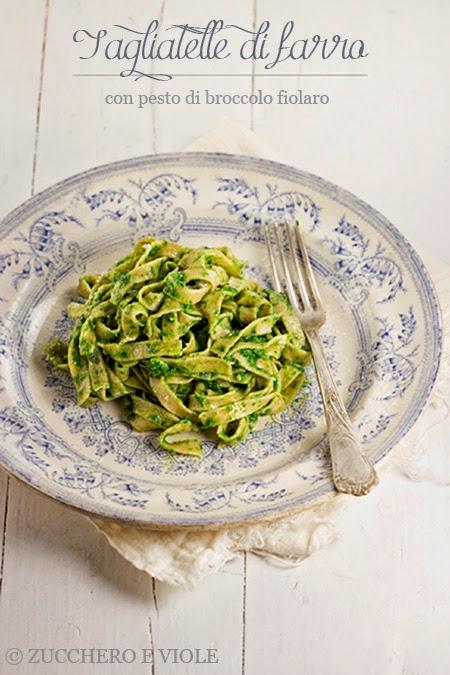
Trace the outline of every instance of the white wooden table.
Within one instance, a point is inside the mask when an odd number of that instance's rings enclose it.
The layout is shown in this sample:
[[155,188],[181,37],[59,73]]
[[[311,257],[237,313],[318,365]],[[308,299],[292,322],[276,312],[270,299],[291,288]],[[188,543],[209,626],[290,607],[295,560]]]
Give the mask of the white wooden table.
[[[26,0],[3,0],[1,7],[0,63],[2,71],[0,203],[1,215],[49,184],[92,166],[135,155],[179,150],[226,113],[250,126],[287,161],[344,186],[378,208],[407,235],[450,262],[450,229],[448,225],[448,93],[445,89],[448,49],[449,3],[445,0],[383,0],[377,3],[323,0],[313,3],[267,0],[194,1],[172,0]],[[374,493],[354,503],[342,517],[342,537],[331,548],[323,549],[296,569],[280,570],[252,556],[242,556],[191,591],[176,590],[154,581],[125,562],[82,516],[40,496],[13,479],[0,474],[0,538],[3,532],[0,608],[0,673],[61,673],[170,673],[322,675],[443,675],[450,672],[450,566],[449,493],[447,488],[413,483],[392,471]],[[249,27],[265,17],[280,25],[292,17],[305,35],[343,33],[365,38],[370,54],[363,67],[369,76],[363,79],[221,78],[222,72],[251,73],[251,65],[235,59],[212,70],[210,78],[167,85],[105,78],[74,78],[72,72],[90,72],[70,41],[73,30],[121,23],[142,28],[153,17],[161,17],[166,25],[188,21],[197,26],[214,16]],[[170,85],[180,94],[192,87],[220,92],[275,91],[281,88],[327,93],[332,98],[328,106],[195,106],[107,106],[106,94],[166,90]],[[131,664],[6,665],[5,650],[18,647],[27,655],[29,649],[109,648],[135,650],[137,659]],[[157,655],[154,665],[141,663],[142,649],[216,648],[219,664],[174,664]],[[311,66],[304,62],[296,72],[308,72]]]

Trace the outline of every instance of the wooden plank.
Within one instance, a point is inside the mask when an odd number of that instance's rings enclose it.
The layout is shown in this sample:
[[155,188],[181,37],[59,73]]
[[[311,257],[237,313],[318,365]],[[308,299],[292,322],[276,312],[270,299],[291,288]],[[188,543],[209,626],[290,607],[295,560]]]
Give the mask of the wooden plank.
[[[43,35],[46,15],[46,1],[42,0],[32,3],[28,10],[26,22],[17,10],[17,4],[11,0],[2,4],[2,20],[0,24],[0,62],[2,85],[2,129],[0,177],[0,218],[31,195],[34,148],[36,136],[37,106],[39,91]],[[17,50],[17,35],[23,39],[26,49]],[[11,54],[14,54],[14,70],[12,73]]]
[[[61,506],[11,479],[11,494],[8,525],[8,544],[5,559],[5,581],[3,586],[0,619],[2,646],[19,648],[25,651],[32,648],[88,649],[92,647],[135,651],[137,660],[142,658],[142,650],[150,648],[148,617],[153,603],[150,577],[138,571],[116,553],[84,516]],[[55,667],[33,665],[33,672],[44,675],[49,672],[63,672],[68,664]],[[86,663],[76,672],[97,673],[99,665]],[[107,666],[110,673],[123,673],[124,664],[112,664]]]
[[[275,668],[285,675],[335,673],[429,673],[440,675],[450,659],[448,642],[442,632],[450,620],[448,570],[450,547],[443,515],[448,509],[448,497],[443,490],[405,482],[397,477],[385,481],[372,496],[353,503],[341,521],[342,539],[330,550],[319,552],[296,569],[280,571],[251,556],[248,561],[247,602],[246,675],[255,675]],[[350,33],[367,41],[372,55],[367,61],[368,80],[338,80],[295,78],[256,80],[256,86],[275,95],[279,90],[329,93],[331,101],[328,106],[274,106],[254,109],[254,130],[268,142],[274,139],[278,153],[288,162],[329,179],[355,192],[391,217],[402,230],[442,257],[442,245],[448,254],[448,232],[426,214],[430,203],[442,210],[445,191],[440,178],[445,174],[446,151],[436,131],[447,126],[445,116],[447,95],[438,85],[445,77],[444,38],[441,18],[416,5],[411,12],[404,7],[390,11],[383,5],[364,6],[355,1],[315,3],[300,17],[297,2],[286,0],[272,25],[276,26],[295,18],[300,37],[316,34]],[[427,75],[420,79],[427,94],[412,106],[407,103],[417,85],[411,80],[428,68]],[[425,63],[416,42],[417,24],[433,48]],[[271,0],[258,0],[258,17],[273,16]],[[404,37],[391,43],[389,65],[381,55],[386,51],[386,35]],[[300,74],[317,69],[307,62],[289,66]],[[423,625],[435,626],[434,653]],[[400,44],[414,44],[408,54],[401,52]],[[412,155],[423,158],[419,171]],[[432,201],[422,199],[424,185]],[[270,607],[276,597],[276,620]],[[428,114],[434,119],[434,126],[429,125]],[[432,57],[433,74],[428,73]],[[280,73],[289,69],[280,65]]]
[[[50,14],[47,50],[47,64],[42,95],[42,110],[39,139],[39,154],[37,164],[37,187],[41,189],[61,179],[94,166],[117,160],[146,154],[152,151],[152,112],[150,108],[139,110],[137,106],[107,104],[104,99],[108,94],[135,95],[149,84],[134,81],[130,78],[106,78],[72,77],[75,72],[89,73],[100,68],[99,64],[80,60],[79,56],[84,53],[71,43],[70,37],[76,29],[87,28],[93,30],[105,25],[112,29],[112,24],[122,22],[142,29],[153,14],[158,14],[160,1],[151,7],[143,0],[129,0],[124,11],[124,3],[117,0],[109,1],[106,13],[104,3],[99,0],[79,3],[55,3]],[[104,72],[116,72],[119,64],[105,61]]]
[[[34,147],[36,135],[36,104],[39,92],[40,58],[46,11],[45,0],[30,6],[27,23],[19,14],[16,5],[13,1],[6,2],[2,10],[2,19],[0,27],[0,62],[2,70],[2,98],[4,102],[2,109],[2,138],[0,176],[0,218],[31,194]],[[0,475],[0,592],[3,584],[4,574],[4,561],[7,543],[7,522],[10,478],[1,470]],[[24,42],[29,47],[17,53],[15,46],[18,33],[22,35]],[[11,52],[16,55],[14,76],[8,71]]]
[[[153,614],[152,621],[156,644],[163,644],[169,634],[171,644],[178,646],[217,647],[219,662],[218,666],[185,665],[182,672],[188,675],[201,672],[202,668],[225,675],[243,672],[243,604],[245,600],[245,585],[246,569],[242,555],[230,564],[221,572],[204,580],[194,591],[179,592],[156,582],[159,612]],[[249,126],[251,122],[251,107],[235,105],[227,106],[205,105],[192,106],[182,103],[176,106],[158,107],[154,114],[155,150],[159,152],[178,151],[213,126],[216,120],[225,114]],[[251,91],[251,78],[221,78],[219,74],[233,72],[251,72],[251,66],[238,58],[234,49],[234,57],[220,64],[196,64],[191,68],[197,72],[215,73],[211,78],[178,79],[162,87],[158,82],[151,87],[154,91],[171,88],[183,97],[193,88],[202,92],[206,89],[219,93],[239,93]],[[223,18],[226,23],[237,23],[250,28],[253,18],[252,3],[243,3],[238,0],[233,0],[223,5],[219,13],[197,0],[189,3],[189,15],[184,20],[195,26],[204,26],[212,16]],[[185,3],[181,0],[172,0],[164,6],[164,25],[178,24],[185,15]],[[175,672],[175,666],[158,662],[157,667],[158,675]],[[187,72],[187,65],[171,64],[172,72]],[[227,35],[234,36],[232,30]]]
[[[172,91],[180,95],[181,101],[179,105],[155,106],[155,113],[157,135],[156,152],[171,152],[180,150],[206,132],[220,117],[228,116],[246,125],[251,126],[251,105],[237,104],[206,104],[205,90],[209,90],[210,100],[215,100],[216,95],[252,93],[252,76],[236,78],[228,76],[233,73],[244,74],[252,72],[251,62],[240,59],[237,49],[246,35],[237,29],[229,29],[226,34],[232,48],[230,58],[212,63],[195,61],[191,66],[185,62],[172,62],[169,70],[175,74],[175,79],[169,83],[153,83],[152,91]],[[226,25],[237,23],[246,28],[251,28],[253,21],[253,10],[254,2],[243,3],[239,0],[232,0],[220,6],[220,12],[214,11],[211,5],[207,5],[201,0],[194,0],[189,3],[189,16],[185,12],[186,4],[181,0],[172,0],[166,3],[164,11],[164,25],[168,26],[188,20],[191,25],[205,26],[211,18],[223,19]],[[184,98],[192,89],[199,92],[201,101],[200,105],[191,105],[184,102]],[[176,79],[176,74],[189,72],[209,75],[205,77],[185,77]]]
[[[193,590],[182,590],[157,582],[156,587],[158,610],[152,610],[151,617],[154,638],[156,649],[171,647],[179,650],[188,649],[199,649],[202,659],[207,658],[207,649],[211,650],[211,665],[192,662],[178,667],[184,675],[191,675],[206,671],[213,673],[217,671],[221,675],[234,675],[241,672],[242,609],[243,597],[243,570],[242,557],[238,557],[235,561],[228,563],[224,570],[203,580]],[[170,662],[164,663],[161,656],[157,656],[156,668],[158,675],[176,672],[177,666]]]
[[[448,128],[448,91],[440,84],[446,80],[448,55],[446,28],[450,20],[450,3],[439,3],[431,8],[421,2],[391,6],[387,2],[367,4],[354,0],[344,0],[338,3],[327,0],[310,4],[306,13],[296,0],[284,0],[275,14],[272,0],[258,0],[258,21],[270,17],[275,35],[288,20],[295,20],[297,38],[311,37],[318,33],[323,37],[337,34],[364,39],[370,56],[357,62],[331,60],[323,62],[317,59],[280,64],[270,72],[308,73],[315,72],[368,72],[368,78],[355,79],[303,78],[256,79],[256,87],[275,95],[282,88],[295,95],[300,88],[305,93],[326,93],[331,98],[328,105],[276,105],[254,107],[254,129],[261,137],[275,145],[279,154],[287,162],[337,183],[367,201],[383,213],[407,235],[450,263],[450,230],[430,213],[445,213],[448,146],[443,142],[442,130]],[[263,63],[258,63],[256,72],[264,72]],[[422,44],[429,45],[425,56],[422,50]]]
[[[272,569],[262,561],[251,558],[249,562],[247,612],[249,619],[246,675],[261,673],[264,664],[273,663],[286,675],[296,675],[300,672],[316,675],[329,672],[339,675],[364,672],[373,675],[380,673],[428,673],[440,675],[450,658],[450,648],[445,634],[450,618],[450,591],[448,581],[448,566],[450,562],[450,546],[442,513],[449,509],[446,491],[408,482],[396,476],[388,479],[369,497],[352,503],[340,521],[341,538],[332,548],[317,553],[298,568],[285,570]],[[433,647],[424,627],[433,625]],[[276,597],[276,622],[269,608]]]
[[[0,618],[2,645],[17,646],[25,650],[32,647],[106,647],[135,650],[139,658],[139,650],[151,648],[149,617],[154,602],[151,581],[148,576],[136,570],[115,552],[86,518],[36,494],[11,478]],[[24,52],[31,61],[20,66],[20,75],[8,78],[12,96],[26,90],[33,64],[37,64],[35,81],[41,81],[42,89],[40,93],[30,85],[30,98],[18,101],[28,114],[22,125],[20,114],[10,107],[12,147],[16,141],[21,149],[22,126],[32,123],[33,133],[29,133],[29,144],[20,151],[29,163],[28,171],[22,170],[21,179],[27,178],[27,192],[16,191],[14,203],[29,195],[32,172],[33,147],[36,151],[34,182],[37,190],[72,173],[96,164],[126,156],[141,154],[151,149],[151,125],[148,118],[130,119],[120,115],[120,111],[106,109],[103,100],[108,84],[87,80],[71,78],[73,51],[67,47],[67,38],[80,23],[80,3],[55,3],[50,10],[45,51],[30,37],[38,35],[42,43],[42,18],[29,16],[30,39]],[[11,39],[21,32],[22,18],[11,2]],[[89,2],[92,24],[102,24],[104,4]],[[143,13],[144,2],[127,4],[130,20]],[[108,5],[112,15],[120,16],[124,4],[117,1]],[[98,672],[98,665],[85,664],[81,672]],[[123,664],[108,666],[108,672],[123,672]],[[47,674],[50,667],[34,665],[34,672]],[[64,664],[50,672],[66,672]],[[39,67],[42,62],[45,67],[39,79]],[[145,672],[151,666],[142,666]]]

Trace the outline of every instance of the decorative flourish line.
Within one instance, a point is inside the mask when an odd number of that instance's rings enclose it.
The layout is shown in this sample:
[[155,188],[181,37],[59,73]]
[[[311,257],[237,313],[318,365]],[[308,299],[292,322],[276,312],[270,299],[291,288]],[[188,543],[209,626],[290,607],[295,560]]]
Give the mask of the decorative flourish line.
[[[187,24],[175,24],[165,30],[169,30],[175,28],[182,29],[195,34],[208,34],[213,31],[213,26],[211,26],[211,30],[208,29],[208,26],[202,27],[191,26]],[[243,27],[235,24],[222,25],[218,30],[226,30],[230,28],[235,28],[244,32],[248,34],[255,35],[257,34],[257,32]],[[217,27],[216,25],[214,31]]]
[[146,73],[134,69],[132,70],[127,70],[123,71],[118,75],[121,77],[130,77],[134,76],[134,81],[137,81],[144,77],[152,80],[161,81],[169,81],[173,79],[173,76],[169,74],[157,73]]
[[170,30],[174,28],[182,29],[195,34],[201,34],[205,33],[207,27],[203,28],[200,27],[190,26],[187,24],[174,24],[167,29],[165,30]]
[[120,24],[114,24],[114,27],[120,28],[127,31],[140,35],[144,35],[145,34],[143,31],[139,31],[125,26]]
[[235,28],[249,34],[256,35],[258,31],[254,31],[235,24],[230,24],[225,26],[224,25],[224,29],[233,28]]

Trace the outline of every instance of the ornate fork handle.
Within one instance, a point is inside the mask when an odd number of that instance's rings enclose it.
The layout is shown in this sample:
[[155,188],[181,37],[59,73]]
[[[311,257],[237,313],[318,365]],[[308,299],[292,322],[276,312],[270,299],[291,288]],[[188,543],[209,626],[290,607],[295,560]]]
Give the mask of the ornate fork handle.
[[326,357],[324,352],[323,345],[317,330],[306,331],[313,355],[318,380],[324,404],[325,415],[327,423],[334,482],[337,490],[359,496],[367,494],[378,482],[377,475],[371,462],[363,453],[359,442],[355,435],[350,419],[337,389]]

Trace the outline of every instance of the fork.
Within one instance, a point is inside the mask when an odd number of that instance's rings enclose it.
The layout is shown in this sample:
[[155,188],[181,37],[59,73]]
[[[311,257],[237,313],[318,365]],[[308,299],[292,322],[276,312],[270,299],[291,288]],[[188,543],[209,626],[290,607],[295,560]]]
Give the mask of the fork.
[[282,292],[286,289],[291,305],[297,314],[310,346],[324,406],[332,465],[333,480],[336,490],[354,495],[366,495],[378,482],[377,474],[371,462],[362,450],[341,397],[338,391],[318,332],[326,321],[326,313],[320,297],[312,267],[302,233],[298,223],[268,223],[264,224],[264,233],[272,271],[273,284],[275,291]]

